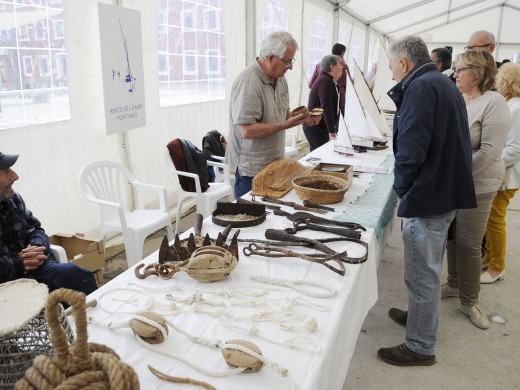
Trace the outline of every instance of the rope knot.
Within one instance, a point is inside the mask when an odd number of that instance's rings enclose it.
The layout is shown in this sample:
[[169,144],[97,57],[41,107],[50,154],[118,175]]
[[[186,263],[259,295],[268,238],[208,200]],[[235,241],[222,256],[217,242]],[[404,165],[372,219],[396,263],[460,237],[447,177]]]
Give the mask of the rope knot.
[[[48,297],[45,311],[50,330],[50,339],[55,351],[55,357],[39,356],[34,359],[33,366],[26,371],[25,376],[16,383],[15,390],[49,389],[57,387],[75,389],[79,383],[83,383],[85,387],[94,386],[105,383],[108,388],[116,390],[139,389],[139,381],[136,373],[131,367],[121,361],[115,352],[106,346],[87,342],[87,326],[85,302],[85,294],[61,288],[52,292]],[[69,347],[66,334],[59,320],[59,302],[66,302],[72,307],[75,320],[77,337],[74,345]]]

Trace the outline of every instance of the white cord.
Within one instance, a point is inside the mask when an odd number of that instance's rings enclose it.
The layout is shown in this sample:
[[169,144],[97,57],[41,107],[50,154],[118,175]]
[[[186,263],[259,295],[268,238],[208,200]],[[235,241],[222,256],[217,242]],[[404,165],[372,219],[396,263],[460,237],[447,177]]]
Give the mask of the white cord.
[[[134,314],[138,312],[150,310],[155,304],[155,300],[153,296],[150,295],[144,291],[136,289],[122,287],[118,287],[106,291],[101,294],[98,298],[98,306],[103,310],[108,313],[112,314],[121,315]],[[143,307],[138,307],[134,310],[128,311],[119,311],[111,310],[107,308],[103,304],[103,297],[116,291],[122,291],[136,293],[144,295],[147,299]],[[125,302],[131,304],[135,306],[139,306],[137,298],[132,299],[124,298],[113,297],[111,301]],[[126,297],[129,294],[125,294]]]
[[[291,385],[291,390],[295,389],[295,383],[288,370],[282,367],[277,363],[267,359],[262,355],[257,353],[246,347],[240,345],[223,343],[219,340],[210,339],[205,337],[192,335],[177,326],[171,321],[164,319],[167,324],[173,329],[189,338],[197,343],[222,350],[225,349],[234,349],[245,353],[255,358],[274,371],[282,377],[287,377]],[[173,358],[182,362],[207,375],[217,377],[222,377],[236,374],[242,372],[247,368],[240,367],[223,372],[217,372],[208,370],[196,363],[188,359],[169,351],[167,351],[157,345],[150,344],[143,340],[140,336],[135,334],[137,341],[143,346],[153,351]],[[160,331],[165,340],[167,336],[167,332],[165,327],[158,323],[148,318],[138,315],[132,315],[130,320],[117,324],[106,324],[89,317],[89,322],[98,325],[107,327],[114,330],[129,326],[131,320],[134,319],[138,320],[155,327]]]
[[[305,295],[310,297],[323,298],[329,298],[334,297],[337,293],[337,289],[334,288],[327,285],[316,282],[303,280],[293,280],[293,281],[285,279],[275,278],[263,275],[250,275],[250,279],[260,282],[283,286],[288,287]],[[328,291],[328,293],[318,293],[299,286],[302,285],[307,285],[319,288]]]
[[[230,321],[224,317],[219,317],[220,321],[224,324],[230,327],[244,331],[249,334],[263,339],[269,342],[280,345],[286,345],[292,348],[292,347],[302,349],[308,351],[317,353],[322,351],[321,346],[311,338],[307,336],[298,336],[290,338],[283,340],[278,340],[272,337],[262,334],[259,328],[255,326],[246,327]],[[300,341],[304,341],[304,343],[300,343]]]

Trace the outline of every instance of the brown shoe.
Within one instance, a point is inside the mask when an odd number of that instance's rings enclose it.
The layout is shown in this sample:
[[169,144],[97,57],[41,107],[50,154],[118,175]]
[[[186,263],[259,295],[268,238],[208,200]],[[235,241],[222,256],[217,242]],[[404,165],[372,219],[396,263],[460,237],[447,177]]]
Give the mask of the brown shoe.
[[381,359],[387,363],[398,366],[427,366],[435,364],[435,355],[425,355],[417,353],[411,350],[403,343],[403,344],[394,347],[386,348],[382,348],[378,350],[378,355]]
[[401,325],[406,327],[408,311],[404,311],[396,308],[391,308],[388,313],[390,318],[397,323]]

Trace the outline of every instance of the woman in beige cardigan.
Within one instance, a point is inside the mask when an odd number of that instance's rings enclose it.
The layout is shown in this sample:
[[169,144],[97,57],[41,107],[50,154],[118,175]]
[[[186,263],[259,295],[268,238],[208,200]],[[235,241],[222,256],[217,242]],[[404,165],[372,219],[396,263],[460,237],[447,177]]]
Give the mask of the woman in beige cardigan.
[[465,52],[459,57],[455,74],[456,84],[464,96],[467,108],[471,142],[473,153],[473,178],[477,200],[477,209],[460,209],[454,222],[453,237],[447,244],[448,272],[448,281],[441,289],[441,298],[461,296],[459,310],[468,316],[473,324],[482,329],[489,328],[489,321],[478,305],[478,300],[480,289],[481,259],[481,242],[484,235],[492,202],[502,182],[505,170],[501,154],[506,142],[510,120],[509,110],[503,96],[497,92],[493,91],[495,78],[497,71],[495,62],[490,53],[480,50]]
[[506,167],[506,176],[493,202],[486,230],[486,250],[481,269],[489,269],[481,275],[480,283],[493,283],[504,278],[505,274],[506,230],[505,218],[508,204],[520,187],[520,64],[512,63],[505,63],[499,70],[495,84],[497,89],[506,99],[511,115],[510,128],[506,145],[502,153],[502,157]]

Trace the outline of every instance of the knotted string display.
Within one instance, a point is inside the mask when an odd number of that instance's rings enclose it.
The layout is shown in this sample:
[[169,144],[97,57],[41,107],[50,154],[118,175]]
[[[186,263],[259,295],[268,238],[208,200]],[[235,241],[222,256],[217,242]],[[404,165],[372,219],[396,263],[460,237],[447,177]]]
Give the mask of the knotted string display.
[[[34,359],[33,366],[27,370],[24,377],[15,385],[15,390],[52,389],[57,388],[71,390],[83,388],[120,390],[139,389],[139,381],[136,373],[130,366],[122,362],[117,354],[111,349],[103,345],[88,342],[85,300],[85,294],[71,290],[61,288],[51,293],[46,301],[46,317],[50,330],[50,340],[54,348],[55,356],[52,360],[49,356],[39,356]],[[67,302],[73,309],[77,336],[76,343],[69,348],[66,335],[59,321],[59,302]]]
[[[267,276],[261,275],[251,275],[250,278],[255,281],[277,285],[288,287],[305,295],[310,297],[323,298],[329,298],[334,297],[337,293],[337,289],[334,288],[327,285],[316,282],[303,280],[295,280],[291,281],[286,279],[275,278]],[[306,289],[300,285],[306,285],[316,287],[328,291],[328,293],[320,293]]]
[[[275,362],[268,360],[260,354],[242,345],[231,343],[224,343],[219,340],[215,340],[200,336],[195,336],[190,334],[177,326],[172,322],[164,318],[163,321],[176,331],[180,333],[197,343],[222,350],[234,350],[242,352],[258,360],[281,376],[287,377],[291,385],[291,389],[295,389],[295,384],[293,379],[288,371]],[[176,354],[162,348],[156,344],[151,344],[144,340],[139,334],[135,333],[137,341],[143,346],[153,351],[178,360],[207,375],[217,377],[223,377],[233,375],[248,370],[248,367],[239,367],[223,372],[218,372],[209,370],[179,354]],[[110,329],[118,329],[126,327],[130,327],[131,322],[137,320],[154,327],[162,334],[162,339],[166,339],[168,333],[167,328],[158,322],[144,316],[151,313],[141,313],[132,316],[130,320],[117,324],[112,323],[106,324],[96,320],[89,318],[91,323],[106,327]]]

